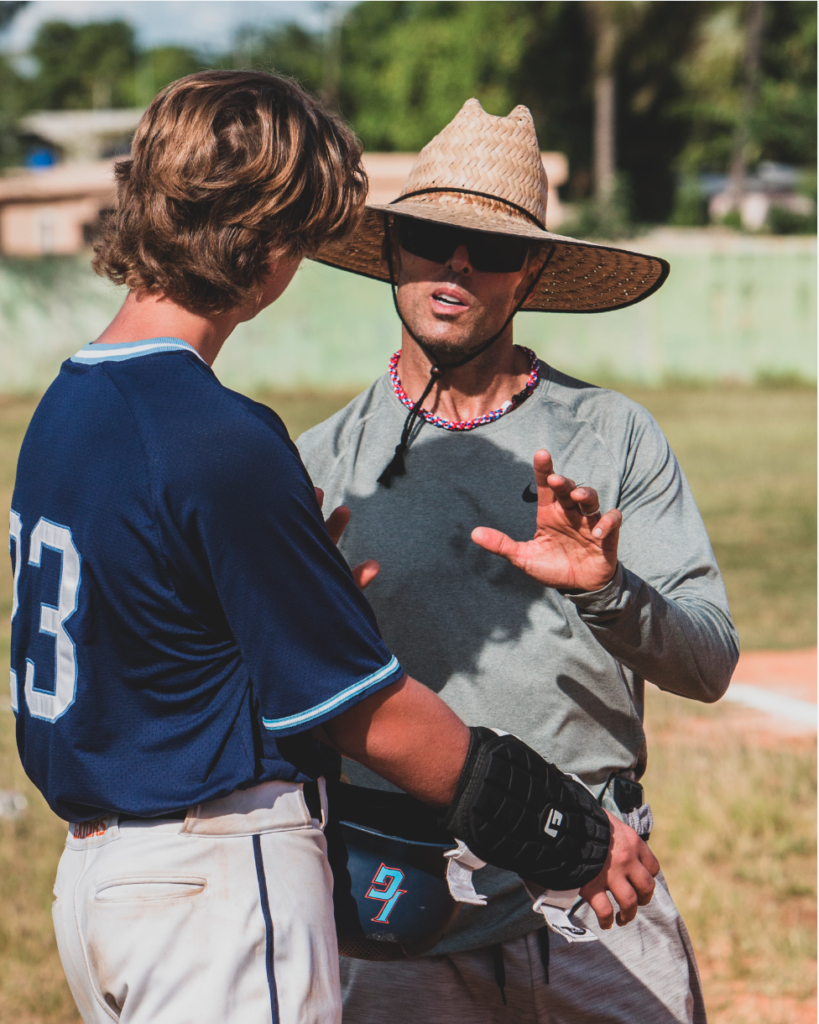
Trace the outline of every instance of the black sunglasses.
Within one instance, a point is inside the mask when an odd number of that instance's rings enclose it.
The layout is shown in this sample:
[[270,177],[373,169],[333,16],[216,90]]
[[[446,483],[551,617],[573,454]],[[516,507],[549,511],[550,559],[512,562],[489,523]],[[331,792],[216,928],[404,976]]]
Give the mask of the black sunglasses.
[[475,270],[491,273],[508,273],[520,271],[524,266],[531,243],[522,238],[459,228],[438,223],[400,217],[398,221],[400,244],[404,250],[414,255],[439,264],[446,263],[459,246],[464,245],[468,249],[470,263]]

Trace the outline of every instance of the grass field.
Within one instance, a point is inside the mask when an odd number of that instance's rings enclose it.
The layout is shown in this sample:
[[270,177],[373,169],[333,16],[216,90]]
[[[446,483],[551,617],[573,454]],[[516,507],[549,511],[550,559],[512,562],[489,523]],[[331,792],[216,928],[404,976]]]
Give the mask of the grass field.
[[[651,841],[692,934],[702,968],[712,1024],[805,1024],[815,1017],[815,752],[812,742],[774,734],[762,742],[743,728],[742,712],[733,706],[701,707],[652,689],[646,706],[650,753],[647,788],[659,825]],[[666,432],[692,484],[722,568],[744,648],[803,647],[815,644],[816,600],[815,563],[815,394],[810,388],[675,387],[658,390],[625,389],[655,415]],[[54,1024],[79,1021],[61,972],[50,924],[51,886],[65,831],[24,777],[15,753],[12,714],[0,709],[0,788],[20,789],[29,800],[29,810],[18,822],[0,821],[0,1020],[28,1024]],[[17,450],[35,402],[0,398],[0,498],[9,506]],[[294,436],[337,409],[349,396],[276,395],[266,399],[282,415]],[[0,563],[0,654],[7,659],[10,575],[6,560]]]

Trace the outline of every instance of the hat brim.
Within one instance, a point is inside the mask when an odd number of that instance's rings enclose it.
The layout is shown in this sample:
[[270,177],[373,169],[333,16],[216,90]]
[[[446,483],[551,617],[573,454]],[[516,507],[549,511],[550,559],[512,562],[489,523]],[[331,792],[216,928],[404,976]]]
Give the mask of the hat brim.
[[444,193],[414,198],[390,205],[367,205],[361,222],[352,234],[323,246],[311,258],[318,262],[387,283],[390,277],[382,267],[382,249],[385,214],[435,221],[472,230],[523,237],[552,251],[537,287],[523,306],[522,311],[590,313],[621,309],[647,298],[662,286],[671,271],[668,262],[661,258],[560,235],[542,229],[507,207],[475,197]]

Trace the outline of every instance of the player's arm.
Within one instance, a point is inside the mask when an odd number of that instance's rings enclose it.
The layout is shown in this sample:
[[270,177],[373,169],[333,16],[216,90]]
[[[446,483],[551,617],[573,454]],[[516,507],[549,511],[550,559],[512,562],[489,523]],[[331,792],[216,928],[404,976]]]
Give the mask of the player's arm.
[[465,761],[470,741],[469,729],[442,699],[427,687],[406,675],[398,682],[379,691],[336,718],[324,723],[323,731],[335,748],[345,756],[362,764],[418,799],[442,811],[450,805]]
[[[619,906],[618,923],[625,924],[636,916],[638,906],[650,901],[659,864],[644,842],[628,826],[602,810],[589,793],[513,736],[498,737],[488,729],[469,729],[437,695],[407,675],[323,725],[322,732],[342,754],[368,767],[413,796],[437,808],[450,831],[485,861],[512,870],[548,889],[569,889],[581,886],[581,896],[589,902],[603,928],[611,927],[615,916],[606,892],[611,892]],[[565,831],[553,838],[545,834],[540,820],[546,806],[560,807]]]

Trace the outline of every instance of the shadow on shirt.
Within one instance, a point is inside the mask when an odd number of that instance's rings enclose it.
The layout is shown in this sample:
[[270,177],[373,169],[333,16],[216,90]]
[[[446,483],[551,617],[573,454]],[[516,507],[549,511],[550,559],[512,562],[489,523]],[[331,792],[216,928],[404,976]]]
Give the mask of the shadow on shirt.
[[[537,609],[537,656],[541,667],[548,664],[550,648],[570,642],[578,631],[587,632],[569,603],[556,592],[544,587],[504,560],[479,548],[470,538],[477,525],[498,529],[520,541],[533,537],[537,506],[533,501],[534,477],[532,465],[476,432],[443,435],[439,432],[425,440],[423,430],[407,454],[407,475],[395,478],[389,489],[374,482],[383,467],[373,468],[373,492],[365,496],[346,495],[352,518],[341,547],[351,565],[372,557],[381,563],[381,573],[367,591],[387,644],[408,672],[438,692],[454,674],[473,676],[480,671],[482,656],[488,647],[502,647],[508,657],[531,656],[534,646],[524,641],[534,628],[533,615]],[[361,461],[355,483],[359,490],[370,484],[361,478]],[[547,439],[532,437],[532,455]],[[524,665],[522,670],[530,676],[536,665]]]

